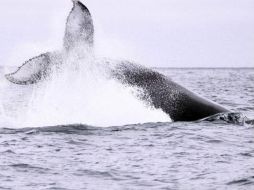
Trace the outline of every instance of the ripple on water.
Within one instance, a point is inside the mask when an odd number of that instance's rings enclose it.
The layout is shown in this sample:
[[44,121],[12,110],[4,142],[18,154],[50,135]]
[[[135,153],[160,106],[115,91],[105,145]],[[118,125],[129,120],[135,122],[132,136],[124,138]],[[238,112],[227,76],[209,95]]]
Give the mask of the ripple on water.
[[41,174],[49,172],[50,170],[49,168],[45,168],[37,166],[34,166],[29,164],[21,163],[16,163],[18,164],[14,164],[8,165],[8,166],[17,170],[17,171],[24,172],[33,172]]
[[250,177],[239,179],[228,182],[227,185],[236,185],[243,186],[247,186],[246,188],[248,188],[248,186],[252,185],[254,185],[254,176],[250,176]]

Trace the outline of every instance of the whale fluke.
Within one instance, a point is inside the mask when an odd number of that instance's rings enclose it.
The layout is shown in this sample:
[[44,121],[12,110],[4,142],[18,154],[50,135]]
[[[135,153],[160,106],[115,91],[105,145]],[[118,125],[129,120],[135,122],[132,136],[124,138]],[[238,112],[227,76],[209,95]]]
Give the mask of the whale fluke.
[[94,29],[92,17],[90,12],[86,6],[81,3],[81,2],[76,0],[72,0],[73,2],[73,7],[67,19],[65,32],[64,41],[64,47],[67,52],[77,47],[82,46],[86,46],[91,47],[93,46],[94,38]]
[[13,73],[5,75],[8,80],[13,83],[23,85],[36,83],[42,79],[46,78],[50,73],[51,67],[57,64],[62,63],[62,58],[64,54],[68,54],[68,52],[73,50],[76,51],[81,47],[82,47],[81,51],[83,51],[84,47],[89,49],[93,47],[93,40],[94,28],[92,18],[90,12],[87,7],[77,0],[73,0],[73,7],[67,19],[64,40],[64,51],[57,53],[45,53],[31,59],[27,61]]

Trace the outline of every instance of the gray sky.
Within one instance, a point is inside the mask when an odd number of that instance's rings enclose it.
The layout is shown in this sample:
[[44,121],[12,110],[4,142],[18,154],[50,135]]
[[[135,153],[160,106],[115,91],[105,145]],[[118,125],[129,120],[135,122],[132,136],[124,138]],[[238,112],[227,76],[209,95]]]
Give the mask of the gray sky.
[[[139,62],[148,66],[179,67],[254,67],[254,0],[135,0],[82,0],[90,10],[94,19],[96,35],[96,47],[98,54],[117,58],[121,57]],[[64,30],[65,20],[72,6],[71,0],[0,0],[0,65],[19,65],[27,59],[49,50],[59,49],[61,47]]]

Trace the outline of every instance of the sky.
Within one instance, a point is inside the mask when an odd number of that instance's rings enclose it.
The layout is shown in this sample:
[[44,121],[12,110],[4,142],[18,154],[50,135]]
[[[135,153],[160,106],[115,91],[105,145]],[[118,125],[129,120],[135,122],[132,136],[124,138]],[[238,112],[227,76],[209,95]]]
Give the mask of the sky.
[[[95,47],[98,55],[110,57],[127,59],[151,67],[254,67],[254,0],[248,0],[133,0],[81,0],[89,8],[94,20],[95,28]],[[61,48],[65,25],[67,15],[72,7],[72,0],[0,0],[0,65],[11,66],[20,65],[26,60],[41,53]]]

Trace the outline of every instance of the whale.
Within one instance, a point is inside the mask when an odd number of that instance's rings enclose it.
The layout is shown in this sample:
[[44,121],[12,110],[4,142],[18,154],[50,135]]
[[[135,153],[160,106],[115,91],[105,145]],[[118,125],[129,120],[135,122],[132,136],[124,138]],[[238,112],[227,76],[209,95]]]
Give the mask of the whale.
[[[109,72],[111,78],[129,87],[134,87],[142,90],[141,94],[138,98],[156,109],[160,109],[167,114],[174,121],[196,121],[214,115],[221,113],[231,112],[222,106],[214,102],[202,97],[171,80],[170,78],[159,72],[141,65],[125,60],[117,60],[114,67],[110,68]],[[93,52],[94,46],[94,28],[92,16],[88,8],[81,2],[76,0],[75,0],[73,0],[73,6],[67,18],[65,32],[63,42],[63,46],[61,50],[52,52],[47,52],[30,59],[20,66],[15,72],[5,75],[6,79],[13,83],[20,85],[26,85],[38,83],[50,77],[53,68],[61,66],[68,55],[77,51],[81,56],[85,56],[89,53]],[[81,46],[86,48],[79,49],[80,45]]]

